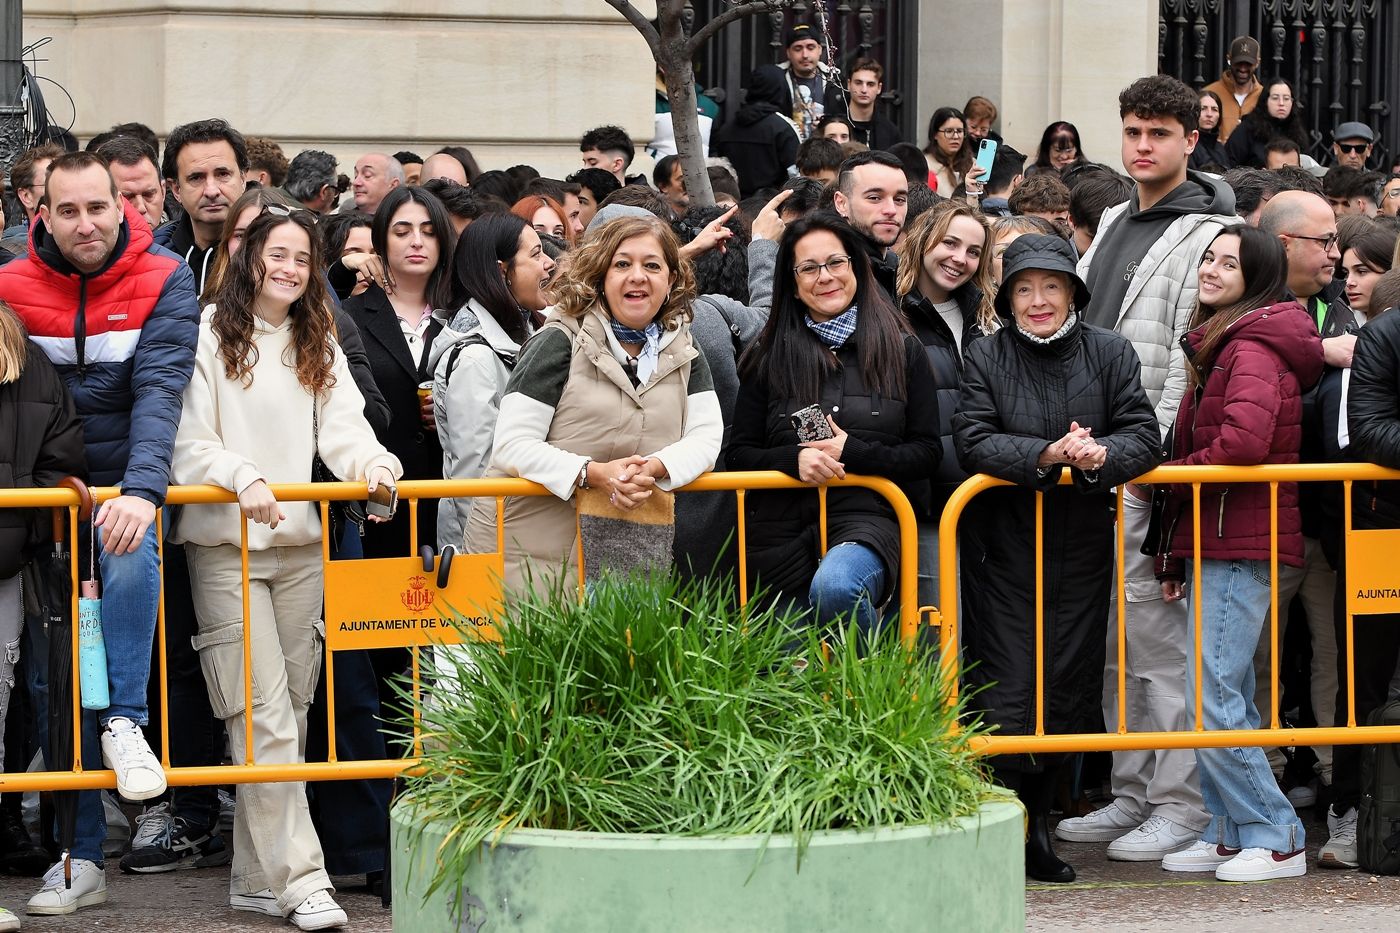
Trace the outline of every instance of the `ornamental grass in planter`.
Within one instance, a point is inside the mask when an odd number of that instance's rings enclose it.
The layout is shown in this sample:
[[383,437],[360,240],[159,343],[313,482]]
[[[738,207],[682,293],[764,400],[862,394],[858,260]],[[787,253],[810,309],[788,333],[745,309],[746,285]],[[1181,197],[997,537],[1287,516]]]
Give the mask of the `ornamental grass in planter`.
[[[893,630],[858,649],[855,637],[834,638],[827,647],[793,616],[754,603],[741,612],[730,585],[655,577],[600,580],[583,602],[520,593],[506,600],[499,625],[503,642],[442,652],[426,667],[440,688],[425,692],[422,772],[410,780],[396,811],[398,847],[432,852],[415,864],[431,871],[431,882],[395,877],[396,892],[416,882],[419,900],[445,888],[461,911],[500,909],[531,919],[521,890],[537,892],[575,870],[552,868],[553,879],[512,877],[515,894],[483,894],[472,878],[507,849],[511,873],[521,866],[517,844],[544,830],[555,848],[579,848],[593,838],[622,840],[750,840],[741,875],[713,893],[717,903],[735,897],[761,874],[784,885],[811,872],[825,846],[852,834],[926,832],[962,823],[978,833],[980,807],[999,796],[967,742],[977,729],[953,730],[960,709],[947,705],[945,677],[935,655],[905,651]],[[607,900],[656,889],[684,905],[674,877],[637,879],[635,862]],[[1021,895],[1020,816],[1016,815],[1010,849],[997,852]],[[514,929],[506,915],[488,929]],[[450,929],[477,929],[461,916]],[[715,919],[685,918],[703,929]],[[403,895],[395,893],[396,925]]]

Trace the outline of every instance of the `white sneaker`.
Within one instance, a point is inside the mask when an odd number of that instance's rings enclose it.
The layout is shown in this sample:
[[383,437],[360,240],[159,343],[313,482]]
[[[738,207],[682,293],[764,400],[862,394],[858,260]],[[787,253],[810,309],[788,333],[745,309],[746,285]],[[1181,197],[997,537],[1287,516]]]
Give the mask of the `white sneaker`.
[[1143,821],[1122,809],[1117,800],[1084,816],[1062,819],[1055,828],[1055,838],[1071,842],[1103,842],[1112,841],[1139,826]]
[[33,915],[63,915],[72,913],[80,908],[104,903],[106,899],[106,883],[104,871],[91,860],[81,859],[71,859],[71,887],[65,883],[64,862],[58,861],[44,875],[42,888],[27,902],[26,913]]
[[1329,806],[1327,813],[1327,822],[1329,833],[1329,840],[1320,849],[1318,855],[1318,866],[1325,868],[1357,868],[1359,863],[1356,840],[1358,813],[1356,808],[1349,808],[1343,816],[1336,816]]
[[1302,849],[1289,853],[1276,853],[1266,848],[1244,848],[1238,855],[1216,868],[1215,877],[1222,881],[1249,882],[1301,876],[1306,873],[1306,850]]
[[165,792],[167,784],[162,766],[149,747],[139,727],[125,717],[116,717],[108,721],[101,734],[102,761],[116,773],[117,789],[121,796],[133,802],[149,799]]
[[1310,782],[1291,787],[1287,790],[1285,796],[1296,810],[1314,806],[1317,800],[1317,792],[1315,786]]
[[288,919],[299,929],[311,931],[337,928],[342,926],[348,922],[347,915],[332,898],[329,890],[322,889],[312,893],[294,910]]
[[0,907],[0,933],[10,933],[10,931],[19,931],[21,928],[21,921],[15,914],[6,908]]
[[1229,848],[1223,845],[1198,840],[1176,852],[1165,855],[1162,860],[1162,868],[1167,871],[1182,872],[1214,871],[1218,866],[1232,860],[1240,854],[1241,850]]
[[254,912],[280,918],[284,916],[277,904],[276,898],[271,888],[267,888],[251,894],[230,894],[230,907],[235,910]]
[[1156,861],[1171,853],[1184,849],[1197,840],[1199,834],[1164,817],[1154,815],[1146,820],[1142,825],[1111,842],[1107,849],[1107,859],[1119,861]]

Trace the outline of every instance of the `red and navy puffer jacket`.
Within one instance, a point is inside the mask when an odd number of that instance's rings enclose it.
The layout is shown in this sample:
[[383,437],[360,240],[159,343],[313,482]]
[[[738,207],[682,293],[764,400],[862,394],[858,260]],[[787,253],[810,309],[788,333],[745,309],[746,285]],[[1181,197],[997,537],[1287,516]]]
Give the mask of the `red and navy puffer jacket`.
[[[1203,385],[1184,397],[1175,422],[1170,465],[1250,465],[1298,462],[1302,439],[1303,394],[1319,381],[1323,368],[1321,342],[1316,326],[1297,302],[1289,301],[1249,312],[1232,325]],[[1270,499],[1268,483],[1202,484],[1201,495],[1201,557],[1212,559],[1268,560],[1270,556]],[[1158,558],[1158,577],[1180,579],[1183,561],[1194,554],[1190,485],[1173,487],[1167,511],[1166,536],[1170,551]],[[1279,562],[1302,567],[1304,550],[1296,482],[1278,484]],[[1181,340],[1188,357],[1201,345],[1203,327],[1188,332]]]
[[0,268],[0,297],[18,313],[33,340],[52,361],[69,389],[82,422],[91,482],[100,485],[120,485],[124,492],[163,505],[169,478],[174,437],[181,413],[183,392],[192,374],[198,335],[199,312],[189,267],[170,251],[154,245],[148,223],[122,198],[124,217],[113,254],[103,268],[89,275],[81,274],[63,257],[42,219],[31,225],[29,254]]

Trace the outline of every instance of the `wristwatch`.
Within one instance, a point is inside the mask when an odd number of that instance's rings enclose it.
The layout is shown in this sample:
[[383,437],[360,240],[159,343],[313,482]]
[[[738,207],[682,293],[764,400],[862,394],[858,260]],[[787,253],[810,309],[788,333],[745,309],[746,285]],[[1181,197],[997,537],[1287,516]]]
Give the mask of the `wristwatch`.
[[578,476],[577,484],[577,488],[586,490],[589,486],[587,475],[587,466],[591,463],[593,458],[589,457],[585,457]]

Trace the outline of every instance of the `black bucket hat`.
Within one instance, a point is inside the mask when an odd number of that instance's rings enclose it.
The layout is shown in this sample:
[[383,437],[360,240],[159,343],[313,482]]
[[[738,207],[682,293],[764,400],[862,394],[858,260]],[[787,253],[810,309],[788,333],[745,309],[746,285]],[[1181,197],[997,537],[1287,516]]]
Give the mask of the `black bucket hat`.
[[1073,307],[1081,313],[1090,301],[1090,294],[1083,280],[1078,276],[1073,255],[1067,242],[1062,237],[1046,234],[1025,234],[1014,240],[1003,256],[1003,269],[1002,282],[995,297],[994,306],[1000,316],[1007,319],[1012,317],[1009,286],[1017,274],[1030,270],[1062,272],[1068,276],[1074,288]]

